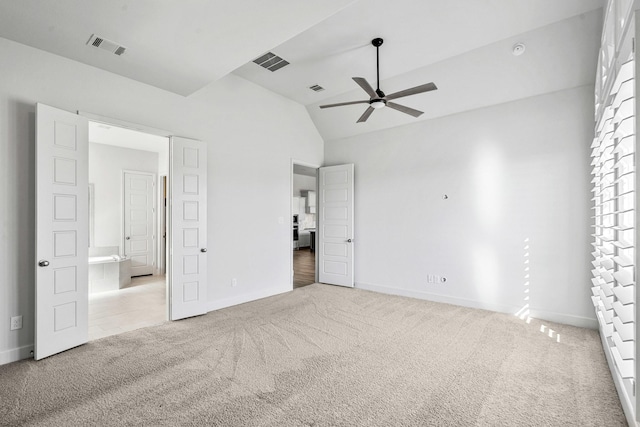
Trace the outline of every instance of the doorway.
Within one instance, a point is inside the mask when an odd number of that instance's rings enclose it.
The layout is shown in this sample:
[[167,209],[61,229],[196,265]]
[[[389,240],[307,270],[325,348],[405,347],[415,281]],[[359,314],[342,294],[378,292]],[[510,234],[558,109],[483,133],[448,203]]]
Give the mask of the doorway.
[[316,255],[317,195],[317,175],[318,167],[294,161],[292,162],[291,185],[292,253],[292,285],[294,289],[316,283]]
[[[36,194],[35,213],[36,219],[35,240],[36,254],[34,358],[39,360],[88,342],[89,281],[88,277],[90,237],[101,231],[89,217],[90,203],[89,196],[93,191],[95,201],[96,186],[89,186],[89,120],[108,126],[114,126],[169,138],[168,161],[158,162],[168,166],[167,251],[166,319],[175,320],[201,315],[208,311],[207,288],[207,144],[201,141],[177,136],[168,132],[124,121],[82,112],[74,113],[43,104],[36,103]],[[105,257],[114,261],[122,261],[118,245]],[[95,208],[95,216],[104,212]]]
[[164,272],[164,250],[160,246],[166,244],[160,233],[166,224],[165,196],[164,179],[162,186],[157,185],[159,176],[166,177],[169,166],[169,138],[103,123],[89,121],[89,185],[91,189],[89,219],[92,226],[89,245],[89,341],[148,326],[155,325],[167,320],[167,281]]

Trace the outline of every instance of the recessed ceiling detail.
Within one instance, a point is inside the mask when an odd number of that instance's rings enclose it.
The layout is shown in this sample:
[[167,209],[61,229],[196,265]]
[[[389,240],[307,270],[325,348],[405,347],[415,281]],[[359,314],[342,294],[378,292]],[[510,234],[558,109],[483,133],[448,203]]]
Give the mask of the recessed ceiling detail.
[[254,60],[253,62],[273,72],[278,70],[289,64],[289,62],[271,52],[269,52]]
[[122,46],[117,43],[99,36],[92,34],[86,45],[88,45],[105,50],[116,55],[120,56],[126,51],[126,47]]

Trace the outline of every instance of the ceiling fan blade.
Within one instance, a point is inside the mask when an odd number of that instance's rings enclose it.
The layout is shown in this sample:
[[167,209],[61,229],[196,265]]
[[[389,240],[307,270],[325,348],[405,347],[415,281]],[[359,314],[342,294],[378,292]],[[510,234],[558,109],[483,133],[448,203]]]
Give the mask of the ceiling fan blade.
[[412,108],[401,105],[391,102],[387,102],[386,105],[388,107],[399,111],[410,115],[414,117],[418,117],[423,114],[423,112]]
[[363,114],[357,121],[357,123],[366,122],[366,121],[372,113],[373,113],[374,109],[373,107],[368,107],[366,111]]
[[358,104],[369,103],[369,101],[368,100],[364,100],[362,101],[355,101],[340,103],[333,104],[323,105],[320,106],[321,109],[325,108],[329,108],[333,107],[349,105]]
[[403,97],[435,90],[437,90],[437,86],[433,83],[428,83],[418,86],[397,92],[391,94],[386,96],[386,100],[391,100]]
[[353,79],[370,97],[374,98],[378,98],[378,96],[375,91],[367,81],[366,79],[359,77],[353,77]]

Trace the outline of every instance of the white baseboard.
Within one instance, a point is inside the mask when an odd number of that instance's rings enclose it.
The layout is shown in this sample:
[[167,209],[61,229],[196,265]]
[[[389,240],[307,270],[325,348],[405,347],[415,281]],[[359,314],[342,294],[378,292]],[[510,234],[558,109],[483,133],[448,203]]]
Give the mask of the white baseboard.
[[291,286],[283,286],[266,289],[219,300],[209,302],[208,311],[213,311],[232,306],[249,302],[268,297],[292,291]]
[[552,312],[542,310],[530,309],[530,316],[534,318],[564,324],[595,330],[599,328],[597,319]]
[[0,365],[2,365],[24,359],[33,358],[32,352],[35,346],[32,345],[24,346],[12,349],[6,351],[0,352]]
[[[511,306],[486,302],[419,291],[396,288],[380,285],[358,282],[354,286],[359,289],[367,290],[394,295],[402,296],[462,306],[471,308],[475,308],[504,313],[515,314],[523,307],[519,306]],[[538,310],[530,309],[530,316],[534,318],[564,324],[593,329],[598,329],[598,323],[596,319]]]

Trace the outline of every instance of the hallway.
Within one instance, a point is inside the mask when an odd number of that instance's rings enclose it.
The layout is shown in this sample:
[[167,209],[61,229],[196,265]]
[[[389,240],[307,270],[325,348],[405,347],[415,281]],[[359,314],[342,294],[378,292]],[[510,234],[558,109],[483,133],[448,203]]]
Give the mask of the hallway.
[[293,267],[294,271],[293,286],[294,289],[309,285],[315,283],[315,252],[311,252],[309,247],[293,251]]

